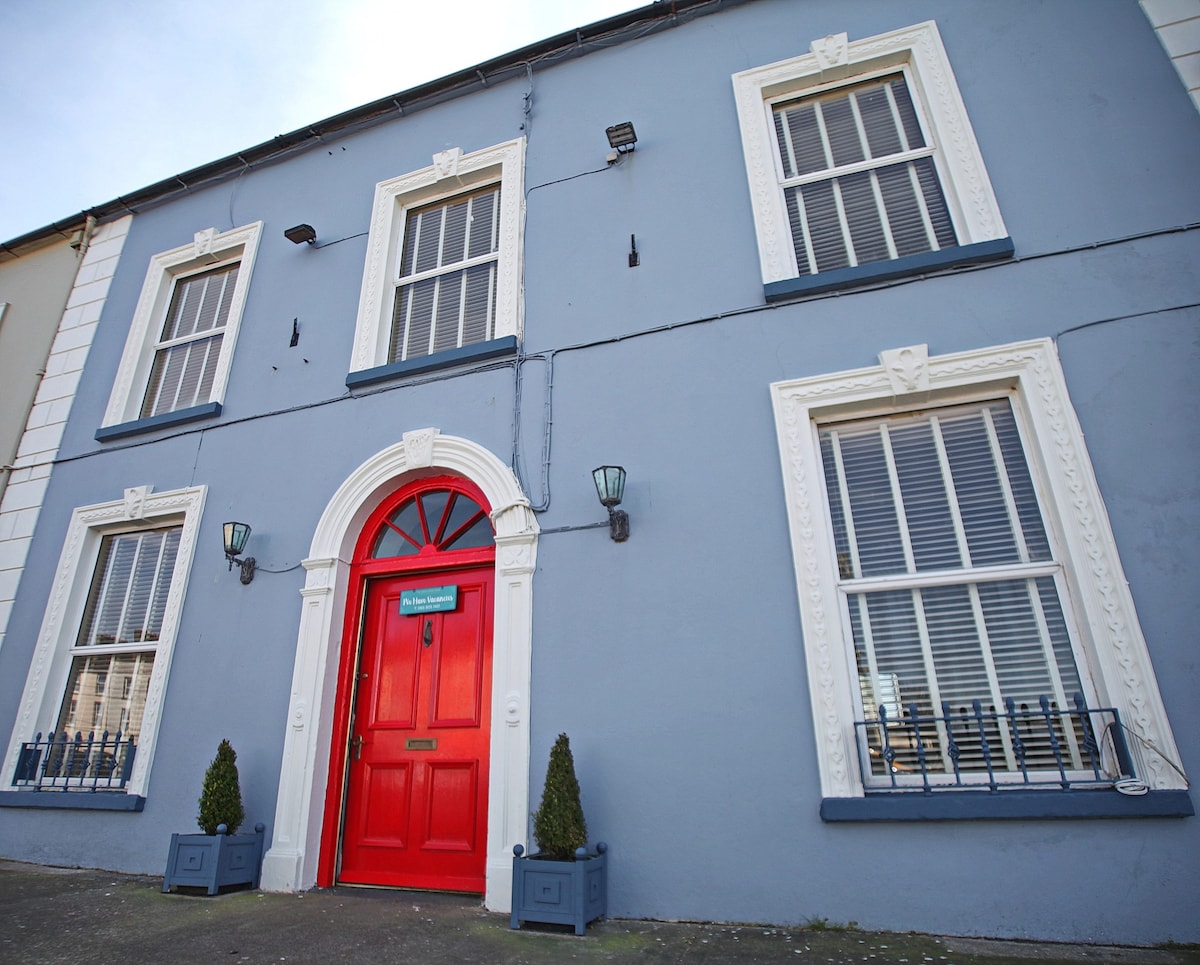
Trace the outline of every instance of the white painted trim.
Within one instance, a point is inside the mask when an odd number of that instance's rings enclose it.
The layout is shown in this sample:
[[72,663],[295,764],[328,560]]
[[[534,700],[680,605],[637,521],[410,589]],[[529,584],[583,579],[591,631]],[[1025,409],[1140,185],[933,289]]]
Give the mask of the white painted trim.
[[4,775],[14,774],[20,743],[53,729],[68,678],[74,644],[103,535],[110,533],[133,532],[178,520],[183,526],[146,700],[134,768],[125,792],[144,796],[147,791],[161,717],[162,706],[207,488],[202,486],[154,494],[149,486],[126,489],[123,499],[76,509],[72,515],[35,649],[4,766]]
[[367,515],[412,471],[439,469],[459,474],[478,484],[489,502],[496,533],[495,596],[486,904],[490,910],[507,911],[511,904],[511,846],[526,841],[528,824],[529,736],[532,630],[532,579],[536,563],[538,524],[512,471],[491,452],[473,442],[430,428],[404,434],[402,441],[374,455],[355,470],[331,498],[317,526],[304,567],[308,574],[301,596],[301,614],[272,841],[263,863],[262,888],[273,891],[294,891],[311,887],[316,881],[345,604],[351,589],[347,564]]
[[784,199],[771,103],[904,68],[919,113],[924,122],[961,246],[1008,236],[990,182],[935,21],[930,21],[858,41],[848,42],[845,35],[814,40],[808,54],[732,75],[764,284],[796,277],[797,269]]
[[350,371],[361,371],[387,363],[394,294],[397,282],[406,211],[411,207],[433,203],[488,184],[500,184],[500,206],[495,329],[492,337],[520,336],[522,325],[521,270],[524,217],[524,163],[525,141],[523,137],[466,155],[458,147],[434,156],[430,167],[376,184]]
[[[863,785],[854,743],[853,687],[857,685],[851,644],[842,625],[835,548],[824,486],[817,425],[822,418],[877,414],[1012,394],[1025,437],[1026,452],[1034,478],[1044,486],[1041,508],[1060,548],[1069,598],[1082,650],[1099,700],[1118,709],[1123,722],[1170,760],[1180,760],[1097,483],[1052,340],[1043,339],[929,358],[925,345],[881,353],[881,366],[775,383],[771,387],[789,521],[823,797],[862,796]],[[1139,776],[1154,788],[1182,788],[1186,783],[1158,754],[1147,750],[1143,756],[1152,773]]]
[[[39,516],[42,499],[72,405],[78,380],[89,353],[94,333],[107,296],[108,284],[116,269],[133,218],[128,216],[98,227],[82,259],[45,366],[47,375],[42,378],[18,449],[13,472],[0,500],[0,554],[18,552],[21,564],[10,568],[6,590],[0,591],[0,649],[4,646],[11,606],[16,597],[25,558]],[[15,582],[10,576],[16,570]]]
[[196,233],[193,242],[154,256],[148,269],[130,327],[102,425],[107,427],[138,419],[154,358],[154,347],[161,331],[176,279],[182,276],[233,262],[241,263],[222,339],[221,350],[208,402],[223,402],[263,223],[262,221],[221,233],[212,228]]

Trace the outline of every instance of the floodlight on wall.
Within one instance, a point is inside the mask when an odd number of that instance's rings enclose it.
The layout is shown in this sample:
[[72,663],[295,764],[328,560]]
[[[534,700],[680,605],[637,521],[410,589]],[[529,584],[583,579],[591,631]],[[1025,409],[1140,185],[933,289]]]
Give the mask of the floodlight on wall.
[[622,122],[606,128],[606,133],[610,147],[614,148],[620,154],[632,152],[638,139],[633,126],[631,122]]
[[629,536],[629,518],[627,512],[614,508],[621,503],[626,480],[626,470],[619,466],[601,466],[593,471],[593,479],[601,504],[608,509],[611,539],[618,542],[626,541]]
[[285,230],[284,234],[287,239],[293,243],[298,245],[303,243],[307,243],[311,245],[315,244],[316,233],[314,228],[310,225],[306,224],[300,224]]
[[224,550],[230,571],[235,563],[240,567],[240,579],[243,584],[249,584],[253,579],[257,562],[253,557],[239,558],[244,550],[252,528],[247,524],[240,522],[225,522],[223,526],[223,536]]

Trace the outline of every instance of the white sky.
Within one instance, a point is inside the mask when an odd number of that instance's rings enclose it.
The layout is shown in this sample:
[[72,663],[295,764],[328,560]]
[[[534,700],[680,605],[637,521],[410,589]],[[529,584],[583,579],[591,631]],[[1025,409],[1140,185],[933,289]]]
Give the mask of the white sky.
[[0,240],[8,240],[181,172],[373,100],[437,78],[556,34],[644,5],[647,0],[233,0],[0,0],[0,65],[6,90],[0,96]]

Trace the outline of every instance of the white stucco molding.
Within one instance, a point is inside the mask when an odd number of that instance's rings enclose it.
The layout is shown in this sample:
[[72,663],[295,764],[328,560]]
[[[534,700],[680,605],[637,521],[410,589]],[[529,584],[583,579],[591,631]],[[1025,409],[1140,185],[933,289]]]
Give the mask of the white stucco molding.
[[532,584],[539,527],[512,470],[479,444],[429,428],[404,434],[403,440],[368,459],[347,478],[330,500],[316,528],[305,567],[308,576],[301,594],[301,614],[271,847],[263,861],[262,888],[273,891],[293,891],[311,887],[316,881],[344,609],[350,586],[348,560],[365,519],[406,473],[433,468],[459,474],[478,484],[491,506],[497,546],[496,559],[486,900],[489,910],[508,911],[511,901],[511,847],[525,840],[528,816],[529,729],[532,623]]
[[192,242],[152,257],[132,320],[102,425],[106,427],[137,419],[155,357],[155,346],[160,335],[176,282],[179,278],[224,264],[239,263],[239,269],[221,341],[220,354],[208,398],[202,401],[223,402],[263,224],[261,221],[221,233],[212,228],[195,232]]
[[148,788],[164,698],[207,491],[204,485],[154,494],[149,485],[127,489],[123,498],[73,510],[27,677],[25,687],[2,773],[13,775],[22,741],[32,741],[35,734],[53,732],[69,675],[75,640],[80,628],[88,591],[104,535],[131,532],[177,522],[181,527],[180,540],[149,681],[133,770],[125,792],[145,796]]
[[524,138],[519,138],[467,154],[457,147],[433,156],[431,166],[376,184],[350,369],[351,373],[387,363],[392,314],[407,212],[411,209],[447,199],[491,183],[500,185],[500,202],[497,244],[494,339],[522,333],[521,272],[524,219]]
[[999,239],[1007,234],[987,172],[936,23],[929,21],[852,42],[844,34],[813,40],[808,54],[736,73],[732,77],[764,284],[797,276],[789,218],[780,182],[781,174],[772,108],[776,103],[889,73],[903,71],[923,117],[948,206],[951,210],[960,245]]
[[824,418],[906,411],[916,407],[1011,395],[1034,476],[1046,486],[1041,505],[1059,544],[1082,648],[1100,700],[1119,710],[1123,722],[1146,743],[1141,753],[1150,773],[1138,775],[1152,788],[1182,788],[1187,784],[1163,759],[1180,760],[1107,516],[1053,341],[1045,339],[930,357],[924,345],[881,353],[881,366],[775,383],[771,387],[780,450],[823,793],[825,797],[862,796],[863,786],[853,738],[855,669],[837,586],[837,562],[825,494],[817,426]]

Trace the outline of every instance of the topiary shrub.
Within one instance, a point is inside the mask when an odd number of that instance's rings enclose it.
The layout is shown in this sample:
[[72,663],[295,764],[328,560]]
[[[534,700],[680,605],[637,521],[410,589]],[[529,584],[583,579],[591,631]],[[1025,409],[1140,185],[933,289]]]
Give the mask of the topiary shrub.
[[576,850],[587,845],[587,830],[568,736],[562,732],[558,737],[551,751],[541,803],[534,815],[534,833],[542,855],[559,860],[573,860]]
[[235,752],[227,739],[223,739],[218,747],[216,757],[209,766],[204,778],[197,822],[206,835],[215,835],[219,824],[226,824],[228,834],[235,834],[245,816],[241,795]]

